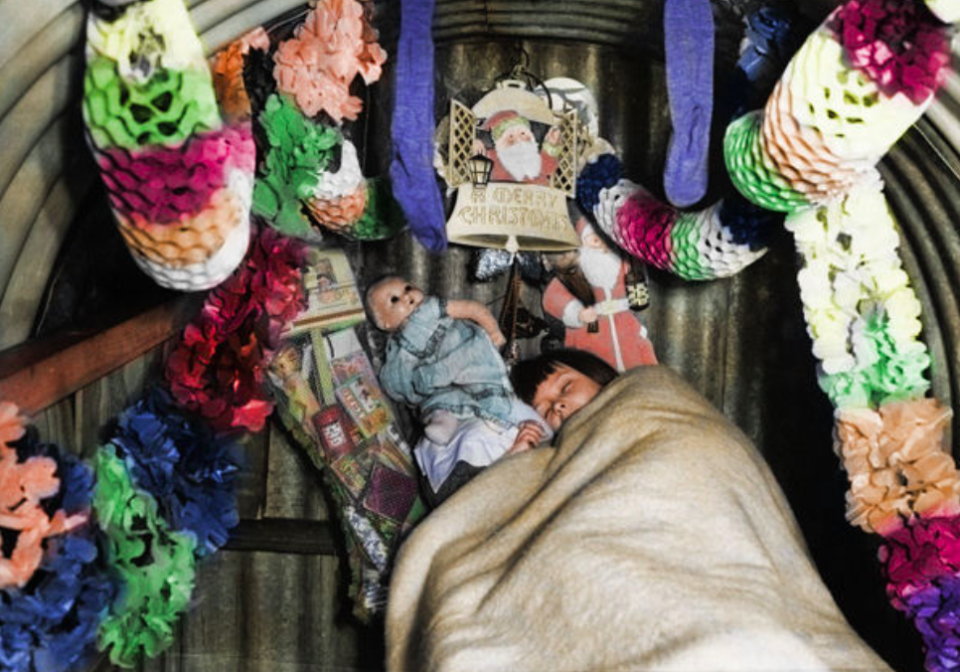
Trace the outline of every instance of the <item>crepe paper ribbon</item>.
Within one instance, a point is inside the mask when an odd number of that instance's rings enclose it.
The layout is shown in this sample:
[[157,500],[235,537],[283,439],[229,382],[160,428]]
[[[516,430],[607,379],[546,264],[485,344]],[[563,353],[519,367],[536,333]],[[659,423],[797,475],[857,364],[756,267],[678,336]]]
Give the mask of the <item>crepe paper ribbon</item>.
[[913,622],[922,638],[925,652],[925,668],[930,672],[952,672],[960,668],[960,577],[950,576],[938,579],[901,601],[897,608],[904,612]]
[[825,23],[842,46],[847,62],[877,85],[883,94],[890,97],[902,94],[918,105],[929,99],[942,83],[950,63],[950,40],[947,28],[929,10],[925,4],[914,0],[849,0],[831,14]]
[[61,672],[91,668],[97,653],[98,628],[117,592],[117,585],[107,571],[91,529],[85,526],[78,530],[49,540],[43,561],[28,586],[23,589],[6,589],[2,597],[3,616],[0,620],[0,668],[12,672]]
[[876,411],[864,409],[839,409],[837,416],[837,451],[847,472],[851,487],[847,494],[847,519],[867,531],[888,535],[901,526],[903,521],[916,516],[928,517],[957,515],[960,511],[960,475],[951,456],[942,449],[944,426],[953,414],[934,399],[918,399],[884,404]]
[[[0,589],[13,587],[22,588],[28,583],[43,560],[45,539],[65,533],[85,523],[87,519],[86,511],[68,511],[61,509],[51,514],[46,511],[45,502],[61,493],[61,480],[56,476],[58,464],[56,459],[45,455],[27,454],[22,459],[15,447],[0,445],[0,527],[16,536],[11,548],[4,544],[4,550],[0,554]],[[16,419],[12,422],[8,418],[5,434],[9,437],[17,433]]]
[[377,43],[377,35],[366,19],[362,5],[355,0],[321,0],[295,31],[294,38],[281,43],[274,56],[274,77],[279,91],[290,96],[308,118],[323,112],[339,125],[344,119],[355,120],[362,108],[362,100],[349,92],[350,85],[359,74],[367,85],[378,81],[387,54]]
[[232,169],[252,174],[255,168],[255,150],[250,123],[242,123],[235,126],[226,126],[217,131],[195,134],[176,147],[155,146],[132,152],[116,148],[95,153],[115,213],[128,218],[137,216],[150,223],[163,224],[176,223],[204,209],[214,193],[227,185],[227,176]]
[[146,82],[161,70],[207,70],[203,47],[196,33],[192,30],[184,30],[184,26],[190,26],[189,14],[182,0],[151,0],[130,5],[118,16],[105,20],[92,13],[87,17],[86,46],[96,54],[116,62],[120,78],[130,82]]
[[252,49],[267,52],[270,48],[270,39],[263,27],[257,27],[215,54],[210,61],[214,88],[221,112],[227,120],[232,122],[250,119],[252,115],[251,103],[244,79],[244,68],[246,57]]
[[622,177],[622,164],[613,154],[602,154],[585,165],[578,178],[577,199],[583,208],[590,208],[596,222],[620,248],[650,264],[689,280],[709,280],[735,274],[765,254],[767,243],[778,227],[781,216],[748,204],[738,197],[732,203],[722,200],[700,211],[682,212],[668,204],[661,202],[638,185]]
[[664,173],[664,187],[668,200],[678,207],[687,207],[700,200],[706,193],[708,179],[710,132],[713,104],[714,21],[710,0],[666,0],[664,7],[664,35],[666,80],[672,127]]
[[168,358],[165,373],[173,398],[184,409],[198,413],[218,432],[260,431],[273,407],[263,389],[265,369],[279,344],[281,330],[305,305],[300,271],[307,250],[300,241],[282,236],[269,229],[263,229],[252,243],[250,253],[236,273],[209,295],[199,317],[187,326],[181,339]]
[[110,438],[118,456],[124,459],[136,486],[152,495],[157,502],[159,512],[172,529],[191,534],[196,538],[196,552],[200,557],[212,554],[227,541],[230,529],[239,522],[234,487],[239,467],[239,447],[231,441],[215,436],[209,427],[177,412],[166,394],[157,389],[120,414],[116,430]]
[[195,580],[195,540],[192,535],[171,531],[158,512],[156,499],[136,487],[123,461],[116,455],[114,446],[106,445],[98,451],[96,461],[97,484],[93,502],[99,525],[106,536],[109,562],[122,581],[121,592],[99,630],[101,648],[108,649],[111,662],[122,667],[133,667],[143,655],[155,657],[173,642],[173,628],[180,614],[188,607]]
[[945,23],[955,23],[960,22],[960,6],[953,0],[926,0],[926,6],[939,20]]
[[389,171],[394,196],[400,205],[415,238],[430,252],[439,253],[447,248],[444,208],[433,167],[435,118],[434,113],[434,48],[431,30],[435,0],[401,0],[401,18],[400,35],[397,48],[395,90],[403,93],[395,98],[391,127],[392,159]]
[[286,235],[308,239],[317,239],[319,235],[303,212],[303,202],[312,196],[320,182],[320,176],[330,161],[335,148],[343,140],[339,130],[321,125],[305,117],[293,102],[285,96],[274,94],[268,100],[260,118],[261,126],[267,137],[269,145],[254,191],[254,212],[267,219],[272,226]]

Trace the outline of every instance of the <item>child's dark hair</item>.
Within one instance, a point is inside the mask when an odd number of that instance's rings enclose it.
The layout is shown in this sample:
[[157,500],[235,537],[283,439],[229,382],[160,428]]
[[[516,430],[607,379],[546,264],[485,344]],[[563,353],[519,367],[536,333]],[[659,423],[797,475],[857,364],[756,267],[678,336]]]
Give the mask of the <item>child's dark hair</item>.
[[561,349],[544,353],[531,359],[519,362],[513,367],[510,374],[511,382],[518,397],[527,404],[531,404],[538,388],[545,380],[561,366],[569,367],[592,379],[602,387],[609,383],[618,375],[616,370],[600,358],[588,352],[570,349]]

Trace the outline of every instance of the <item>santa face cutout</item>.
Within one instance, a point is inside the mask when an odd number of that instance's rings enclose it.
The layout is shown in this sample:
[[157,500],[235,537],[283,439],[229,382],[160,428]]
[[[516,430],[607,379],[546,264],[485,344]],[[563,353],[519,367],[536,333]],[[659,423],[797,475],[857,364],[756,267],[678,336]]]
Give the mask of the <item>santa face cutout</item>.
[[504,169],[517,181],[523,181],[537,178],[540,174],[542,166],[541,155],[532,131],[528,127],[518,125],[510,128],[501,135],[495,144],[497,156]]

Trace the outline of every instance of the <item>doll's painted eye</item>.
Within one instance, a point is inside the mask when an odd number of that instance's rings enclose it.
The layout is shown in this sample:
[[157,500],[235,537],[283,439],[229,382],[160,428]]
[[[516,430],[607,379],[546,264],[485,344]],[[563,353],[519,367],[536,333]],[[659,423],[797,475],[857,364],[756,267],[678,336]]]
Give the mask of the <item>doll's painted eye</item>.
[[412,291],[413,287],[410,285],[406,285],[404,289],[405,293],[406,292]]
[[392,304],[393,303],[397,303],[399,301],[399,297],[395,296],[392,296],[390,300]]

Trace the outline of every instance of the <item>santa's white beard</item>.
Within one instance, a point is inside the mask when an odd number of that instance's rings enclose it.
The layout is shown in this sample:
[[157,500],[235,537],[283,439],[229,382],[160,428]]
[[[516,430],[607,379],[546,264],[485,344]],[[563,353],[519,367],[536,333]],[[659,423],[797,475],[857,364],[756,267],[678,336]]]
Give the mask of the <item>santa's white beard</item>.
[[535,142],[523,142],[501,149],[497,149],[497,157],[504,168],[514,179],[520,181],[537,178],[540,174],[542,163],[540,151]]
[[592,286],[607,290],[612,291],[618,279],[622,260],[615,252],[594,248],[580,248],[580,266],[587,280]]

